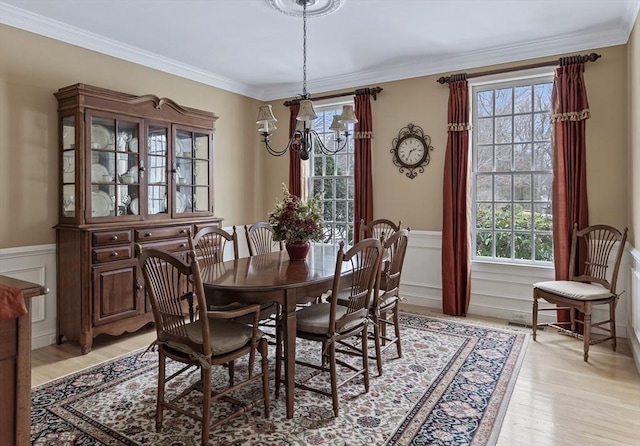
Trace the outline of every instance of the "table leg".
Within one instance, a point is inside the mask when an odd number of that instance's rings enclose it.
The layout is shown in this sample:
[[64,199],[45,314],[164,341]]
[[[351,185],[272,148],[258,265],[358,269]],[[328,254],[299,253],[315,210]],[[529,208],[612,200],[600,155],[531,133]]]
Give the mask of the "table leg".
[[286,289],[285,300],[283,307],[283,334],[285,362],[285,382],[286,404],[286,415],[288,419],[293,418],[294,410],[295,374],[295,360],[296,338],[296,296],[294,290]]

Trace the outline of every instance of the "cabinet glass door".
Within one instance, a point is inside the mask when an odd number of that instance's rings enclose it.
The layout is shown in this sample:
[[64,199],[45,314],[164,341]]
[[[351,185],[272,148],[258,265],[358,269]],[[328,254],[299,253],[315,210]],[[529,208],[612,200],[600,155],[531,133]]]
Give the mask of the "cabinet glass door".
[[91,188],[90,209],[92,218],[111,217],[122,217],[139,215],[138,197],[140,189],[139,182],[140,160],[139,149],[140,127],[139,122],[109,118],[105,117],[91,116],[90,136],[88,140],[91,148],[90,167],[89,171]]
[[211,133],[193,132],[180,129],[176,131],[175,152],[176,165],[174,173],[176,186],[176,192],[174,204],[174,214],[209,212],[211,198],[210,183],[210,175]]
[[166,127],[150,125],[148,129],[147,168],[147,212],[149,215],[168,214],[167,202],[168,196],[168,181],[167,177],[168,157],[168,130]]
[[76,143],[75,139],[76,135],[76,123],[75,116],[67,116],[62,118],[62,154],[61,163],[62,193],[62,212],[64,217],[76,217]]

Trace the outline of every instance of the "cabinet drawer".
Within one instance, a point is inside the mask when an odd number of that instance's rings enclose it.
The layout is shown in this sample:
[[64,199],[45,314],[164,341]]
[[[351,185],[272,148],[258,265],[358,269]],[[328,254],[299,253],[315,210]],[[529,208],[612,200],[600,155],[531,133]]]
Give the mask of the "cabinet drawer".
[[191,228],[190,224],[185,226],[166,227],[158,228],[137,229],[135,232],[136,241],[142,242],[147,241],[170,238],[185,237],[185,241],[188,232]]
[[132,237],[131,230],[113,230],[115,231],[101,232],[96,232],[92,234],[92,245],[97,246],[117,244],[127,243],[132,241]]
[[132,256],[132,250],[130,245],[123,246],[117,246],[106,248],[94,248],[92,251],[92,259],[93,263],[100,263],[116,261],[126,259],[130,259]]
[[161,241],[157,242],[145,243],[141,243],[140,245],[143,251],[150,248],[162,250],[170,252],[185,251],[189,249],[188,241],[186,237],[185,238],[174,240]]

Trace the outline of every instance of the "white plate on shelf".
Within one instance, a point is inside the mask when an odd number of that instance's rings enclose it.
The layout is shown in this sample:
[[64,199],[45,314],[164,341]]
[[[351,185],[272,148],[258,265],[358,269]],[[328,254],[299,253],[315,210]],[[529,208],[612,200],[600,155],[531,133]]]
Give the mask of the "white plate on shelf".
[[91,176],[92,182],[103,182],[104,180],[104,176],[109,176],[109,172],[106,167],[101,164],[97,163],[93,163],[91,167]]
[[132,178],[132,182],[135,183],[139,182],[138,181],[138,168],[137,166],[133,166],[127,171],[127,175],[128,175]]
[[96,149],[113,148],[114,140],[114,135],[105,127],[101,125],[97,124],[92,124],[91,141],[91,147]]
[[129,205],[129,213],[134,215],[138,215],[139,211],[139,209],[138,202],[139,204],[138,198],[134,198]]
[[186,195],[179,191],[176,191],[176,213],[184,213],[186,209],[187,205],[187,199]]
[[109,195],[103,191],[97,190],[99,191],[92,191],[92,217],[97,217],[108,216],[112,210],[113,206],[111,199]]
[[134,137],[129,140],[128,145],[129,151],[132,152],[137,153],[138,151],[138,141],[137,137]]

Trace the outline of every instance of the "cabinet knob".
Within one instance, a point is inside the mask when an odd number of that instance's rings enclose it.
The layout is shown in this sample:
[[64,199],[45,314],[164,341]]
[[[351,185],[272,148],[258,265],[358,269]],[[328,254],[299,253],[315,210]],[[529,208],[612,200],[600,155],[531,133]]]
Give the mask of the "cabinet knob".
[[116,257],[118,256],[118,252],[116,251],[114,251],[110,253],[111,257]]
[[118,240],[118,236],[117,235],[113,235],[111,238],[112,241],[116,241]]
[[187,246],[185,245],[187,244],[183,243],[178,246],[181,248],[183,248]]
[[183,229],[178,232],[181,234],[183,234],[187,232],[187,230],[185,229]]
[[144,236],[148,238],[148,237],[152,237],[152,233],[150,232],[147,233],[146,232]]

